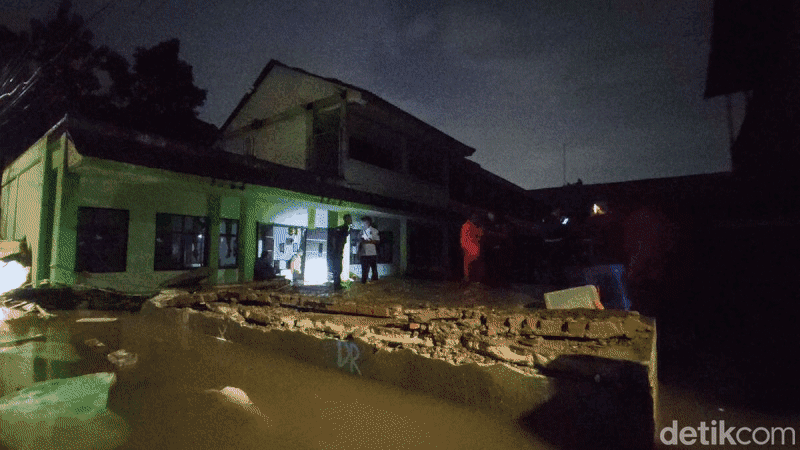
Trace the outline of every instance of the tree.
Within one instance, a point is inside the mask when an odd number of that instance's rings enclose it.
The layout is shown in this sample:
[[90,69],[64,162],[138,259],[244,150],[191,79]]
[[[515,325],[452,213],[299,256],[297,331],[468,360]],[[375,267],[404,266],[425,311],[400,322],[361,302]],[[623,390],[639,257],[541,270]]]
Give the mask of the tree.
[[96,47],[92,42],[93,36],[82,17],[72,12],[70,0],[61,0],[54,18],[46,23],[31,19],[30,30],[18,34],[0,26],[0,143],[3,166],[27,148],[67,113],[103,120],[142,131],[205,144],[211,141],[217,128],[198,119],[197,110],[205,101],[206,92],[194,86],[191,66],[178,58],[179,41],[175,39],[164,42],[150,49],[137,48],[133,73],[126,58],[106,46]]
[[206,98],[206,91],[195,86],[191,66],[179,58],[180,43],[179,39],[171,39],[149,49],[137,48],[134,54],[135,62],[133,68],[130,103],[127,108],[131,123],[141,129],[156,132],[163,135],[185,139],[190,139],[204,128],[197,117],[197,109],[202,106]]
[[96,103],[94,97],[100,94],[101,84],[94,70],[97,64],[95,49],[91,42],[93,35],[86,27],[81,17],[70,13],[71,3],[65,0],[59,4],[55,18],[46,24],[36,20],[30,21],[30,32],[23,32],[18,35],[5,28],[0,33],[0,56],[2,60],[2,90],[0,94],[0,130],[3,136],[4,153],[13,157],[42,134],[66,113],[85,108],[86,104]]

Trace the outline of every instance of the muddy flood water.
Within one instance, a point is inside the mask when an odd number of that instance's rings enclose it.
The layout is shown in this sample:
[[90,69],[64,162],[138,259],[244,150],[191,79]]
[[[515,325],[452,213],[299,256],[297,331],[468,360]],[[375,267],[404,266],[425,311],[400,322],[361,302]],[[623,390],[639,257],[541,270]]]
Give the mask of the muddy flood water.
[[[137,314],[92,312],[57,312],[58,317],[49,321],[39,331],[47,337],[37,348],[48,349],[44,354],[29,356],[10,356],[1,352],[3,396],[47,378],[102,372],[116,372],[117,378],[109,393],[108,407],[111,417],[93,425],[92,434],[104,437],[95,443],[83,443],[85,448],[160,449],[280,448],[285,449],[402,449],[413,448],[466,449],[541,449],[554,448],[509,420],[500,421],[486,413],[342,372],[319,368],[283,356],[266,353],[239,343],[224,340],[224,330],[217,336],[191,334],[175,326],[160,325]],[[106,359],[106,354],[119,348],[137,354],[138,362],[128,369],[118,369]],[[244,392],[257,410],[243,408],[225,399],[218,391],[226,387],[234,387]],[[50,448],[74,448],[63,434],[54,433]],[[79,323],[75,320],[87,316],[117,317],[118,321],[101,323]],[[12,448],[27,448],[25,444],[18,444]],[[40,441],[35,448],[45,448]]]

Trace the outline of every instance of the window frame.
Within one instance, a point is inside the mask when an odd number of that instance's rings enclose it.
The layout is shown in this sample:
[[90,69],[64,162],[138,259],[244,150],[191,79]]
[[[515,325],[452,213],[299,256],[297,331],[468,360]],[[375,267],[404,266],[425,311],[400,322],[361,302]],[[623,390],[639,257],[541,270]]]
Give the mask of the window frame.
[[[78,207],[77,216],[75,251],[75,263],[74,267],[76,272],[101,273],[122,273],[127,271],[127,266],[130,214],[129,210],[124,209],[82,206]],[[119,265],[112,265],[107,269],[92,265],[98,262],[90,255],[91,247],[82,245],[83,238],[95,240],[98,235],[100,241],[106,242],[101,248],[106,249],[117,249],[121,254],[114,255]],[[97,229],[98,216],[92,216],[90,222],[82,221],[88,212],[102,212],[107,213],[115,213],[124,214],[124,219],[114,221],[114,224],[106,225],[105,229]],[[124,222],[124,231],[117,227]],[[96,225],[91,230],[86,227]],[[109,258],[100,257],[101,261]]]
[[[167,213],[156,213],[156,229],[154,255],[154,271],[162,271],[193,270],[202,267],[208,267],[209,257],[209,221],[207,216],[197,216]],[[187,231],[187,219],[191,219],[201,224],[203,228],[199,233],[203,239],[202,259],[199,266],[187,263],[185,259],[187,238],[192,241],[199,232],[193,228]],[[164,238],[164,236],[169,236],[170,248],[174,242],[177,235],[178,239],[180,261],[176,264],[172,264],[173,258],[168,261],[159,261],[160,254],[159,249],[159,238]],[[181,217],[181,230],[177,231],[173,229],[174,221],[175,217]],[[166,240],[162,240],[161,248],[167,247]],[[166,230],[159,227],[164,223],[168,224]],[[165,220],[168,216],[170,220]]]

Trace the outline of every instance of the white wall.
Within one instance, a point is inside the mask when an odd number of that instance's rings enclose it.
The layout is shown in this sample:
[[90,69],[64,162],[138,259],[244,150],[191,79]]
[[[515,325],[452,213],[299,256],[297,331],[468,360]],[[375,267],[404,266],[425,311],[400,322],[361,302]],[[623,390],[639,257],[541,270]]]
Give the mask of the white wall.
[[228,127],[228,132],[238,129],[249,124],[255,119],[266,119],[291,108],[295,106],[302,105],[339,93],[339,87],[329,82],[278,66],[276,66],[262,82]]
[[306,116],[311,113],[306,112],[288,119],[271,124],[250,133],[254,133],[255,139],[255,156],[261,159],[275,163],[299,169],[306,169],[308,165],[307,135],[308,129]]

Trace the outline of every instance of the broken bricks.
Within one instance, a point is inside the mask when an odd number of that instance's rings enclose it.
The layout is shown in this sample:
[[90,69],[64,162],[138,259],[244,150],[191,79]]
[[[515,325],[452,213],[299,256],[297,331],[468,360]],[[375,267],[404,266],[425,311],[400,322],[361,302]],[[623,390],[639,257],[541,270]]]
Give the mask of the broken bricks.
[[[320,298],[288,289],[284,291],[259,292],[260,298],[270,298],[271,305],[233,306],[213,301],[214,308],[201,314],[224,314],[224,309],[233,308],[243,315],[242,322],[245,326],[298,332],[321,338],[336,339],[359,338],[380,350],[392,351],[403,348],[427,357],[441,356],[451,363],[508,364],[526,373],[534,373],[559,355],[587,355],[620,359],[642,359],[641,347],[652,338],[653,325],[647,319],[630,312],[594,310],[535,310],[511,313],[480,307],[411,307],[394,304],[363,302],[342,298],[329,303]],[[219,300],[236,297],[240,300],[253,297],[240,286],[238,295],[227,295],[231,288],[220,289]],[[355,315],[375,318],[370,320],[338,319]]]

